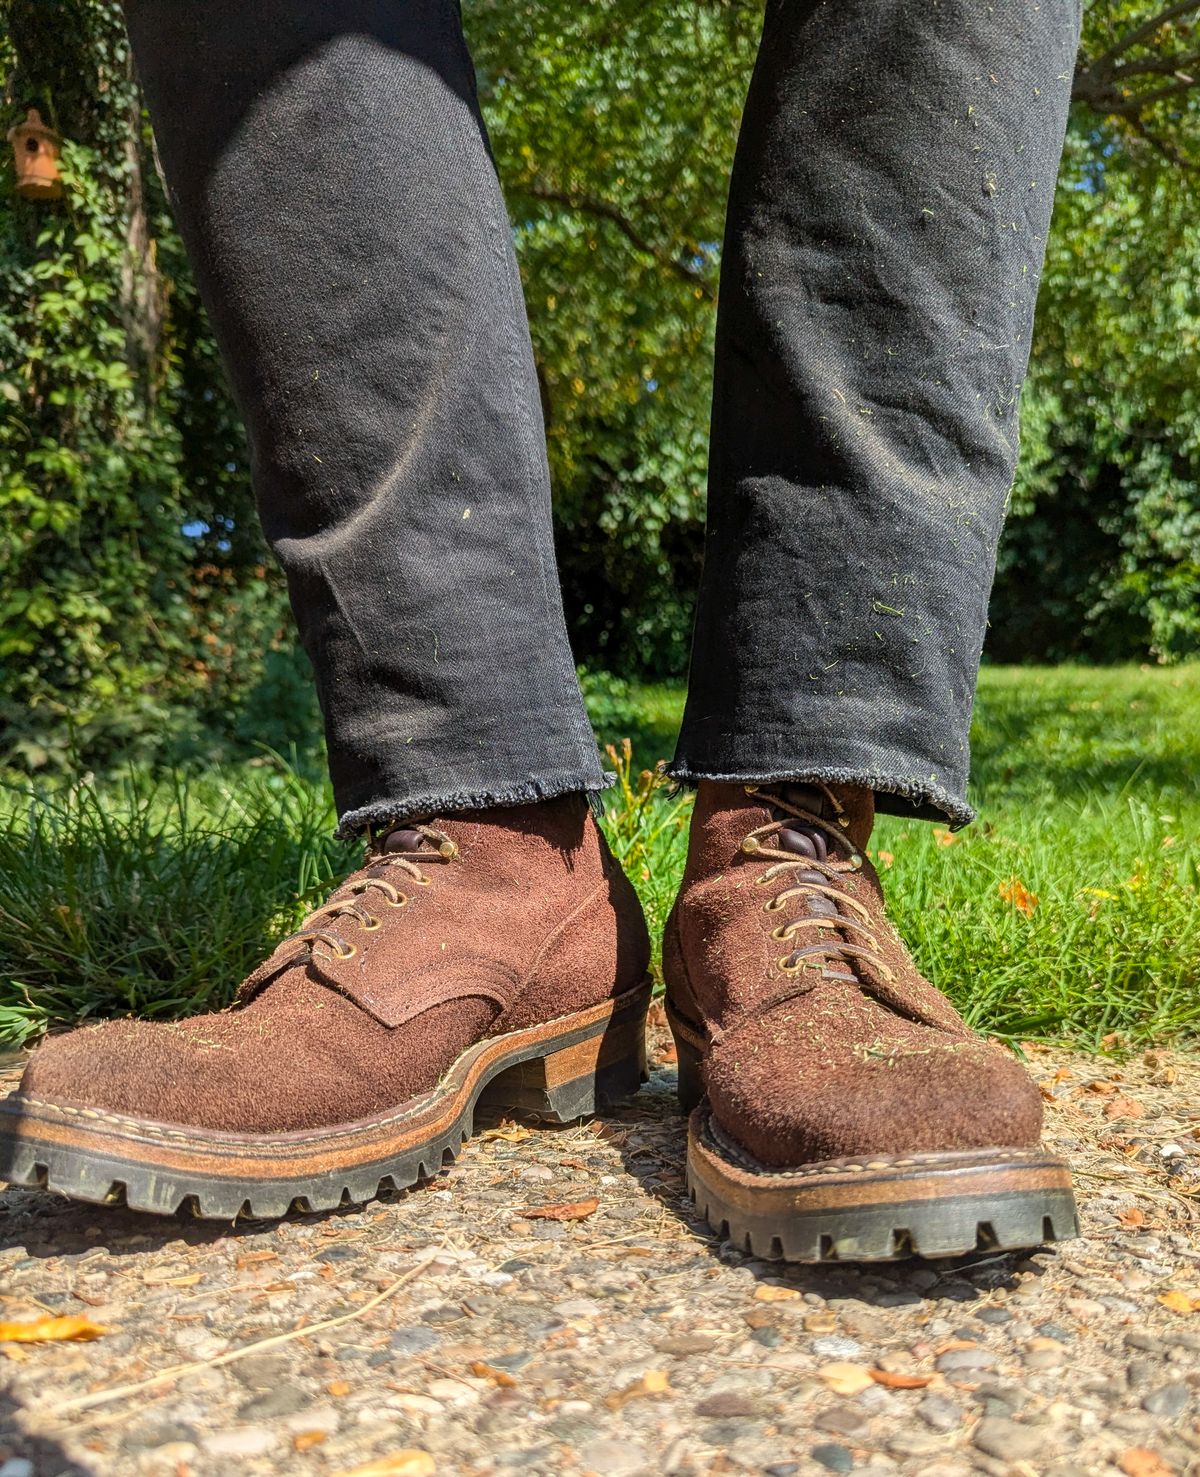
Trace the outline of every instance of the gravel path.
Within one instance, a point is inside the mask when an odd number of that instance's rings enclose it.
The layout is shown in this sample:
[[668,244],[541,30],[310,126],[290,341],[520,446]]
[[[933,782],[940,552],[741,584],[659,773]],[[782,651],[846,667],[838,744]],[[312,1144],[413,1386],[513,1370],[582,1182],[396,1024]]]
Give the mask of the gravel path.
[[[635,1104],[602,1120],[547,1131],[493,1121],[430,1186],[356,1211],[231,1228],[74,1206],[48,1194],[8,1188],[0,1197],[0,1321],[83,1315],[107,1331],[92,1342],[0,1343],[0,1477],[201,1477],[280,1473],[424,1477],[431,1473],[758,1474],[1110,1474],[1157,1477],[1200,1470],[1200,1058],[1159,1051],[1122,1063],[1037,1049],[1031,1059],[1048,1101],[1049,1141],[1075,1163],[1086,1238],[1031,1255],[837,1269],[783,1268],[741,1256],[691,1219],[682,1181],[682,1121],[675,1112],[670,1045],[656,1026],[654,1077]],[[173,1380],[147,1383],[184,1364]]]

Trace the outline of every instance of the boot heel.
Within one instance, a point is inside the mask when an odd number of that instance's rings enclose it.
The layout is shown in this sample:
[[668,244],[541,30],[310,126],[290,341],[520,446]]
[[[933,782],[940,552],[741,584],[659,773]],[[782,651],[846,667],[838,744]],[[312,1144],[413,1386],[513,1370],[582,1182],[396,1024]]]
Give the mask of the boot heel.
[[645,1041],[645,1006],[635,1017],[612,1021],[603,1033],[508,1068],[489,1083],[479,1102],[492,1110],[511,1110],[564,1124],[630,1100],[648,1078]]
[[677,1091],[682,1111],[687,1116],[701,1103],[705,1096],[701,1067],[701,1053],[694,1045],[673,1028],[672,1033],[676,1048],[678,1081]]

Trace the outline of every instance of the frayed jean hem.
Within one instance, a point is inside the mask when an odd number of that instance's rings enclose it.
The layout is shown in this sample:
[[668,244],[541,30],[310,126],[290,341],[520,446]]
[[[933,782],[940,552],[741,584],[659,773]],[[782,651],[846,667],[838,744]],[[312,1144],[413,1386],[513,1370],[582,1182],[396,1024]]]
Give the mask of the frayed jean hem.
[[355,808],[341,815],[335,835],[340,839],[352,840],[370,830],[385,826],[392,826],[427,817],[482,809],[529,804],[573,793],[587,793],[594,812],[597,809],[599,793],[615,784],[615,775],[603,772],[598,782],[595,778],[585,780],[577,775],[552,776],[490,790],[429,792],[400,799],[395,798],[376,801]]
[[959,796],[928,780],[919,781],[852,767],[822,766],[791,770],[726,773],[698,769],[684,762],[674,762],[666,768],[666,775],[683,785],[694,786],[701,781],[755,784],[791,782],[848,785],[871,789],[876,793],[876,810],[923,819],[946,821],[952,830],[961,829],[976,818],[976,812]]

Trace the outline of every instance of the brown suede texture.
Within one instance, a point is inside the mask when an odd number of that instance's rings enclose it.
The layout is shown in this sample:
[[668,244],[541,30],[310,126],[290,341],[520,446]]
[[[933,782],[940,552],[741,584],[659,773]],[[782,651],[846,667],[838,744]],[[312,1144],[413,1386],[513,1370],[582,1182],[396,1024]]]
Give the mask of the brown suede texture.
[[[20,1087],[29,1096],[199,1128],[258,1133],[311,1129],[349,1122],[387,1111],[431,1089],[461,1053],[480,1039],[581,1011],[637,986],[648,967],[649,945],[640,903],[592,819],[585,797],[574,795],[540,803],[447,817],[431,823],[453,840],[459,855],[448,860],[431,849],[413,859],[426,884],[385,856],[375,856],[331,895],[356,901],[378,926],[370,929],[349,913],[315,921],[343,946],[287,939],[243,985],[238,1006],[169,1025],[118,1019],[48,1040],[32,1055]],[[380,876],[408,900],[395,907],[378,888],[354,889]]]
[[[806,915],[805,897],[790,897],[781,910],[766,911],[763,904],[793,883],[787,874],[768,884],[757,881],[772,862],[742,849],[743,837],[773,820],[768,793],[752,794],[739,784],[700,783],[683,883],[665,931],[664,970],[672,1009],[707,1036],[704,1079],[714,1119],[723,1131],[762,1165],[781,1168],[850,1157],[1037,1145],[1041,1126],[1041,1095],[1015,1057],[972,1032],[946,998],[922,977],[886,914],[878,875],[864,854],[874,821],[871,792],[830,786],[845,809],[844,841],[830,855],[862,854],[861,871],[842,874],[834,885],[868,909],[871,931],[892,979],[867,959],[830,960],[831,972],[854,975],[837,979],[819,968],[789,975],[780,965],[791,949],[831,934],[804,931],[794,945],[772,938],[772,930]],[[771,1005],[801,981],[807,993]],[[840,929],[847,942],[861,941],[861,934]]]

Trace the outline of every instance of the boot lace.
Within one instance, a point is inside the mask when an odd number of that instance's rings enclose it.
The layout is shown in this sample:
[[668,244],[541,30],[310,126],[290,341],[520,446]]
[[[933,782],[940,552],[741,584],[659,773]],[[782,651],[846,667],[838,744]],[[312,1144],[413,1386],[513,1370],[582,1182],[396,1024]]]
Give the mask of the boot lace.
[[860,870],[864,861],[845,832],[849,823],[844,808],[830,787],[819,783],[811,787],[822,793],[833,821],[790,799],[785,789],[746,785],[747,794],[762,793],[777,814],[771,821],[750,831],[741,842],[741,851],[771,862],[755,880],[756,885],[787,883],[763,904],[766,912],[796,911],[804,904],[803,914],[782,923],[772,931],[773,939],[789,945],[799,938],[808,939],[777,960],[781,972],[797,977],[796,985],[766,1004],[774,1005],[809,992],[821,978],[854,979],[853,962],[866,962],[889,982],[896,977],[882,956],[869,911],[843,887],[843,878]]
[[369,910],[368,902],[381,903],[390,908],[403,908],[410,900],[409,894],[399,889],[384,873],[385,869],[396,872],[416,886],[429,886],[431,881],[422,870],[422,866],[456,859],[460,853],[456,843],[443,831],[425,823],[411,823],[405,827],[391,830],[376,842],[373,837],[368,844],[367,873],[333,894],[328,901],[311,912],[287,942],[307,945],[310,957],[319,943],[325,945],[338,960],[348,960],[360,952],[357,946],[321,924],[343,918],[350,919],[366,933],[381,927],[381,918]]

